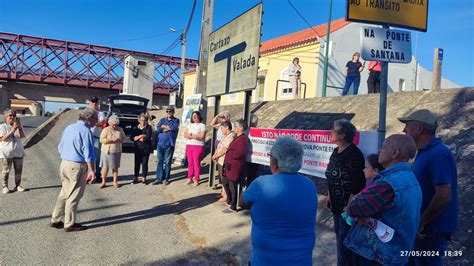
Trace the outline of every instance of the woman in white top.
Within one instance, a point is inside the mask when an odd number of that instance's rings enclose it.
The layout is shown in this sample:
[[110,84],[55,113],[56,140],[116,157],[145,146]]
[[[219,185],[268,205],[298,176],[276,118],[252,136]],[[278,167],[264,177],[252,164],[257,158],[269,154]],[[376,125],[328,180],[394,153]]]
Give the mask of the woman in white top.
[[[200,172],[201,168],[200,164],[202,156],[204,153],[206,130],[205,126],[202,122],[202,117],[199,111],[193,111],[191,118],[191,123],[187,127],[184,133],[184,137],[186,140],[186,155],[188,163],[188,176],[189,180],[185,183],[189,185],[189,184],[193,183],[193,186],[198,186],[199,184]],[[194,184],[193,181],[193,176],[194,178]]]
[[292,89],[293,97],[298,100],[301,96],[301,67],[299,64],[299,58],[295,57],[292,62],[289,66],[289,79]]

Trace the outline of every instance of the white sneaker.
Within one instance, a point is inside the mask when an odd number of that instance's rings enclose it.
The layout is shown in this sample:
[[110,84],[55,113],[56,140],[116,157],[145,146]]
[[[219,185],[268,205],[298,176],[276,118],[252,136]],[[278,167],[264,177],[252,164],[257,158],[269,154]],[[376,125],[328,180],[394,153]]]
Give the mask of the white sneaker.
[[189,185],[193,183],[194,182],[190,179],[187,180],[189,181],[185,182],[185,185]]
[[3,194],[7,194],[10,193],[10,189],[9,191],[8,187],[3,187],[2,192]]
[[200,184],[199,183],[198,181],[194,181],[193,186],[194,187],[196,187]]
[[19,192],[24,192],[25,191],[25,187],[24,189],[21,185],[18,186],[14,189]]

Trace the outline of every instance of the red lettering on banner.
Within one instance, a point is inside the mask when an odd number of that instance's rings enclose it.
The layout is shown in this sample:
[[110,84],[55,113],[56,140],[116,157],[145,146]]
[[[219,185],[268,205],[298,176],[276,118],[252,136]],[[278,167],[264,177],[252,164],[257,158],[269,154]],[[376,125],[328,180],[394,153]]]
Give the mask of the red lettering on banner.
[[[304,142],[320,143],[333,144],[331,134],[332,136],[332,130],[303,130],[281,129],[253,128],[250,128],[250,137],[258,138],[275,139],[279,137],[290,137],[296,140]],[[360,139],[360,134],[361,133],[357,132],[353,142],[358,146]]]

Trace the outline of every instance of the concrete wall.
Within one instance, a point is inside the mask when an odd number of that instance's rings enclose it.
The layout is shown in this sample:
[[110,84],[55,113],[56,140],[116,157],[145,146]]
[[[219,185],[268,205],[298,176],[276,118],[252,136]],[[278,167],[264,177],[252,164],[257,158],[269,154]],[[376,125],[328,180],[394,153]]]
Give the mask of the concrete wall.
[[10,103],[9,90],[7,85],[6,87],[6,82],[0,82],[0,110],[5,110],[5,109],[10,107]]
[[[362,26],[371,26],[371,25],[356,23],[351,23],[346,26],[331,34],[330,39],[330,47],[331,53],[329,56],[328,77],[327,86],[344,87],[345,79],[343,73],[346,64],[352,57],[354,53],[360,51],[360,31]],[[413,57],[411,63],[407,64],[389,64],[388,92],[395,92],[400,91],[400,87],[401,80],[404,80],[404,91],[414,91],[416,76],[418,76],[418,82],[416,86],[416,90],[427,90],[431,89],[432,79],[432,74],[433,73],[418,65],[418,74],[415,75],[417,60]],[[323,71],[323,62],[325,53],[325,49],[320,49],[320,55],[321,61],[319,65],[320,69],[318,73],[318,96],[321,96],[322,91]],[[361,74],[361,81],[359,89],[359,94],[367,94],[367,80],[369,72],[367,68],[369,64],[366,64],[366,67]],[[441,83],[442,88],[459,88],[459,85],[447,79],[443,78]],[[327,88],[327,96],[336,96],[341,95],[343,89]]]
[[[120,92],[117,90],[94,89],[75,87],[58,86],[43,84],[39,84],[16,82],[9,81],[0,83],[4,87],[0,89],[0,101],[3,101],[4,98],[8,100],[13,98],[20,99],[27,99],[44,102],[45,101],[72,103],[85,103],[92,96],[96,96],[100,99],[101,105],[106,106],[109,95],[115,95]],[[168,105],[169,97],[168,95],[158,95],[153,95],[152,104],[154,108],[160,109]],[[6,103],[2,103],[1,107],[6,106]]]

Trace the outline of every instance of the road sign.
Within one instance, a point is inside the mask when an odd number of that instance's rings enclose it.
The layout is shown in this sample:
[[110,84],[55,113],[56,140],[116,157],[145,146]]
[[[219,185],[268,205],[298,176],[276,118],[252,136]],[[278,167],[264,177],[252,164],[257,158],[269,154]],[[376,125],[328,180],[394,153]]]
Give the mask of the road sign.
[[441,61],[443,60],[444,50],[440,48],[438,50],[438,60]]
[[260,3],[209,35],[209,40],[206,96],[214,96],[254,89],[257,85],[258,65],[262,15],[262,4]]
[[361,55],[364,60],[373,61],[378,61],[394,63],[410,63],[412,58],[411,47],[411,32],[384,28],[368,27],[361,27]]
[[347,0],[346,20],[374,24],[380,24],[405,28],[426,32],[427,30],[428,8],[428,0]]

